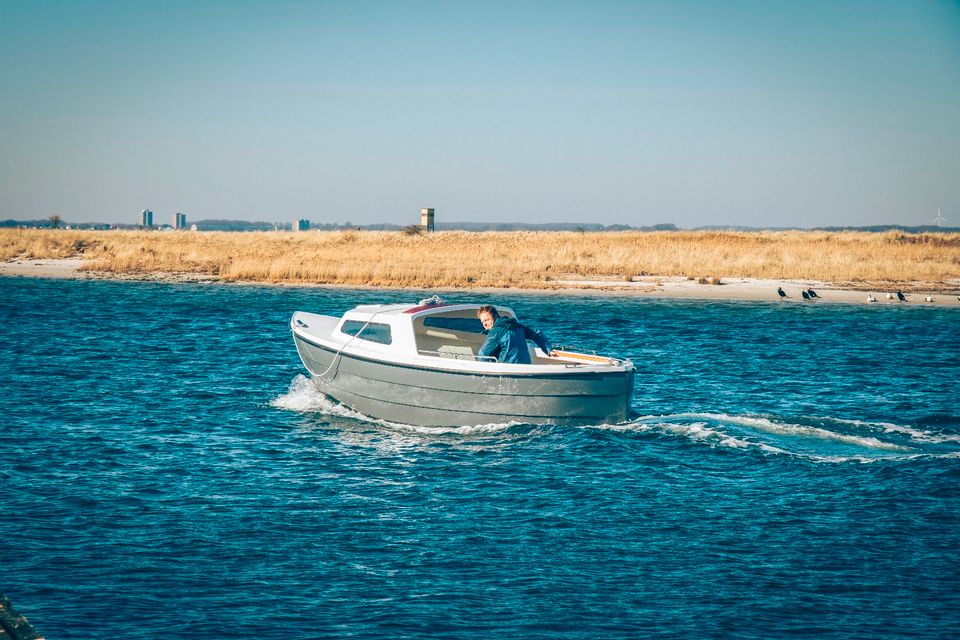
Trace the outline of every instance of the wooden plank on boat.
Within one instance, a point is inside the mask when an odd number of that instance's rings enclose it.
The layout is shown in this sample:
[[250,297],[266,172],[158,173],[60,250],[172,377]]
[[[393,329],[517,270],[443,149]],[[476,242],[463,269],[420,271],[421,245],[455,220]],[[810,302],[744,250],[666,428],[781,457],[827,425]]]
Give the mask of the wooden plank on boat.
[[611,364],[611,359],[606,357],[589,354],[574,352],[554,350],[553,354],[557,357],[568,358],[600,363],[605,364]]
[[4,595],[0,593],[0,640],[44,640],[42,636],[36,632],[24,616],[17,613],[12,607]]

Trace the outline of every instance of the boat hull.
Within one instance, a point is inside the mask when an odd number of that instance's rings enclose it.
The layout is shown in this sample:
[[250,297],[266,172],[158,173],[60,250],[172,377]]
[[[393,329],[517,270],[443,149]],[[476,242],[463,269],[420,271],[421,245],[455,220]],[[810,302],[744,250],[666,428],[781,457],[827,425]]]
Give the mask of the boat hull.
[[633,368],[617,371],[565,371],[554,373],[510,375],[445,370],[412,364],[399,364],[336,351],[294,333],[295,343],[301,358],[321,391],[345,405],[369,417],[407,424],[431,426],[467,426],[514,422],[540,424],[608,424],[626,421],[629,412],[634,380]]

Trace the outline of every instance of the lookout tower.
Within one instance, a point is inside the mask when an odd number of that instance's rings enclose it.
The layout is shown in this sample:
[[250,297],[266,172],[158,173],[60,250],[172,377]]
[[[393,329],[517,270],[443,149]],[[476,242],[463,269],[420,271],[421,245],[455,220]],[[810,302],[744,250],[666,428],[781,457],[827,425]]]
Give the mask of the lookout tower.
[[427,231],[432,233],[435,229],[435,208],[421,208],[421,226]]

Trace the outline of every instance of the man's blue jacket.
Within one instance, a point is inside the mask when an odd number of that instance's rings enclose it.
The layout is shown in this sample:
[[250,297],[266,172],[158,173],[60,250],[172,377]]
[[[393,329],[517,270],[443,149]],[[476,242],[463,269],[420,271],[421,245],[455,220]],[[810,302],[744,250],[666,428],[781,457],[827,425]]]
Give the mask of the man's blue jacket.
[[531,360],[526,340],[529,339],[535,342],[545,353],[549,353],[550,348],[543,334],[518,323],[515,319],[501,316],[497,318],[493,326],[488,333],[488,337],[478,352],[478,356],[496,356],[499,362],[526,364],[530,364]]

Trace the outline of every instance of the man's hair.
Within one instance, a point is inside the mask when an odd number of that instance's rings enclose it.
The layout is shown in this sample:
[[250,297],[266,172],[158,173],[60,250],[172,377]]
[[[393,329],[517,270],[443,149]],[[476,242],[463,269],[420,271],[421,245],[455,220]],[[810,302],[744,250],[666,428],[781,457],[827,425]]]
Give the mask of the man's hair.
[[497,319],[499,317],[499,313],[495,307],[491,305],[484,305],[479,307],[477,311],[477,317],[486,312],[490,314],[493,319]]

